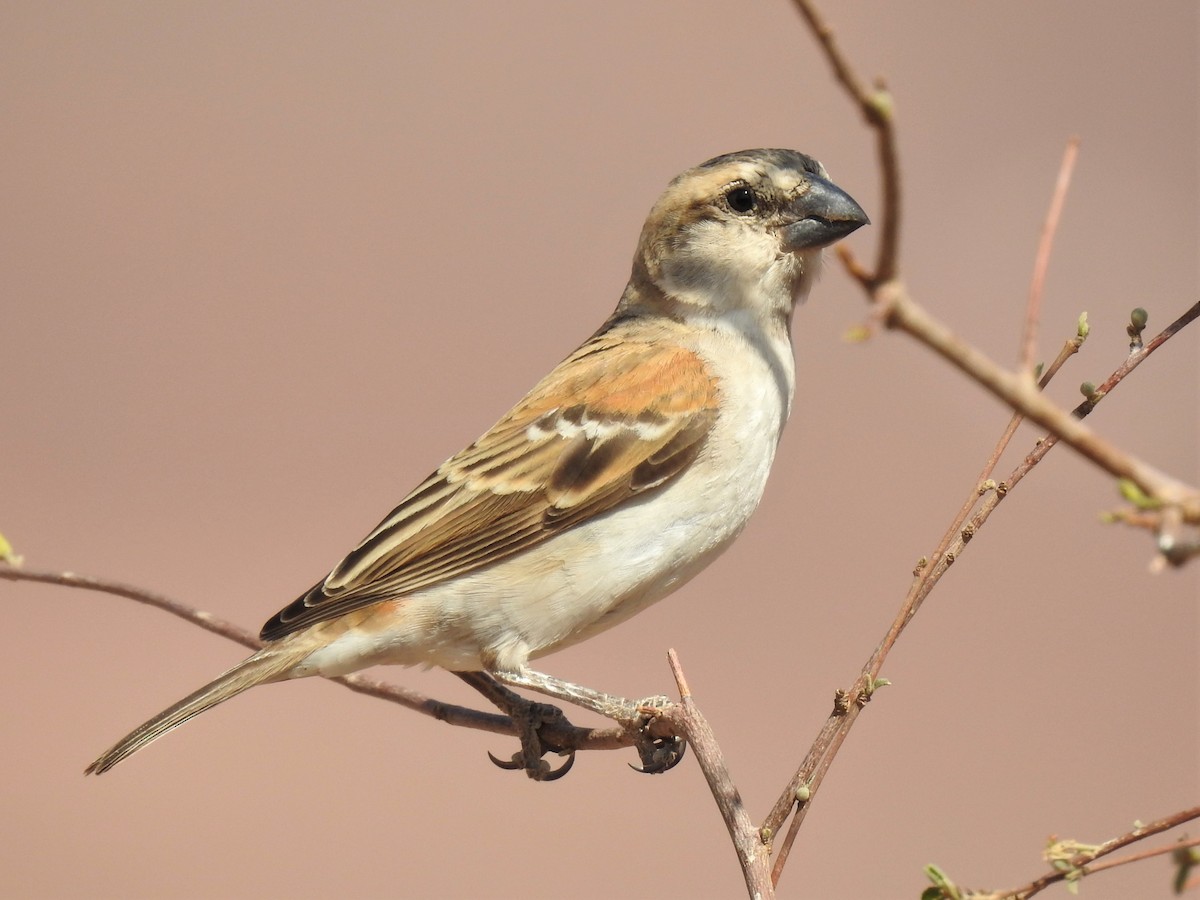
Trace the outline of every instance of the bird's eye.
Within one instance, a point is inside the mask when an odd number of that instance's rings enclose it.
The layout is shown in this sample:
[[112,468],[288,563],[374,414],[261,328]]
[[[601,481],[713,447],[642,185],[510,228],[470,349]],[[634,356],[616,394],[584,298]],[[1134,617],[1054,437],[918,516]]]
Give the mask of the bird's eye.
[[758,199],[753,190],[745,186],[738,186],[729,190],[725,196],[726,201],[732,210],[738,213],[743,214],[753,211],[757,205]]

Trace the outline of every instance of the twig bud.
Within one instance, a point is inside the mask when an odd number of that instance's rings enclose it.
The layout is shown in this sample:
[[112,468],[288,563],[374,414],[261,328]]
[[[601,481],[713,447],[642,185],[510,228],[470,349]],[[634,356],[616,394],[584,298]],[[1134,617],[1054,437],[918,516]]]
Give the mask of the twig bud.
[[1085,311],[1080,314],[1077,323],[1077,338],[1081,342],[1087,338],[1090,330],[1090,326],[1087,319],[1087,312]]
[[1148,321],[1148,313],[1144,308],[1138,307],[1131,311],[1130,316],[1130,323],[1127,327],[1127,333],[1130,339],[1130,351],[1135,352],[1143,349],[1142,334]]

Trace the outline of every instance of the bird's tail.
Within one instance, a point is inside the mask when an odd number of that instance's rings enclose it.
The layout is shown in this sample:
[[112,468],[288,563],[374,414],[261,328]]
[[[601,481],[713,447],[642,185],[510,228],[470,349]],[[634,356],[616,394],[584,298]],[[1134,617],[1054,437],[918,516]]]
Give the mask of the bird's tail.
[[284,646],[275,645],[266,647],[232,668],[210,683],[186,697],[135,729],[99,757],[87,767],[86,774],[101,774],[124,759],[195,716],[231,698],[256,685],[284,679],[312,648],[289,646],[285,642]]

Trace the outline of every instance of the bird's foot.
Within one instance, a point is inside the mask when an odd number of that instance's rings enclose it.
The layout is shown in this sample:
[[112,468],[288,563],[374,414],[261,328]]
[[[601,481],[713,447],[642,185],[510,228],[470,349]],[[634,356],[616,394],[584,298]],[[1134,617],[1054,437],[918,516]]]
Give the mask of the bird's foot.
[[663,696],[655,696],[638,701],[637,705],[640,715],[637,726],[635,745],[641,759],[641,767],[630,764],[632,770],[645,774],[660,774],[670,770],[680,763],[685,755],[687,744],[683,738],[672,734],[656,737],[651,731],[651,726],[672,703],[669,699]]
[[[558,780],[572,768],[575,751],[546,747],[541,738],[541,730],[544,725],[560,726],[566,717],[558,707],[529,701],[506,686],[524,687],[596,712],[620,724],[632,735],[641,761],[641,766],[630,766],[636,771],[648,774],[667,772],[681,761],[686,751],[686,740],[669,732],[668,726],[654,726],[674,704],[668,697],[657,695],[634,701],[600,692],[527,669],[520,672],[456,673],[512,718],[521,742],[521,749],[507,762],[488,754],[497,766],[510,770],[523,769],[531,779],[542,781]],[[566,762],[556,770],[542,758],[548,751],[567,756]]]
[[496,678],[507,685],[524,687],[591,710],[617,722],[635,734],[635,745],[641,759],[641,766],[631,766],[634,770],[648,774],[658,774],[668,771],[682,760],[687,745],[683,739],[674,735],[655,735],[651,726],[674,704],[668,697],[658,695],[632,701],[526,669],[518,673],[496,673]]
[[[498,758],[489,752],[488,756],[495,765],[505,770],[523,770],[529,778],[538,781],[554,781],[566,775],[574,765],[575,749],[561,750],[545,746],[539,732],[543,725],[550,723],[560,724],[565,718],[563,712],[555,706],[531,701],[500,684],[488,674],[480,672],[460,672],[458,676],[485,696],[496,706],[511,718],[522,747],[507,761]],[[549,751],[567,757],[565,762],[555,770],[543,757]]]
[[[533,780],[548,782],[556,780],[566,775],[574,765],[576,750],[558,751],[543,745],[539,731],[544,724],[559,722],[565,717],[561,710],[552,705],[528,701],[518,697],[519,702],[507,710],[517,730],[522,748],[511,756],[509,762],[499,759],[489,752],[488,756],[495,765],[506,770],[524,770],[527,776]],[[566,761],[556,769],[542,757],[549,752],[556,752],[567,757]]]

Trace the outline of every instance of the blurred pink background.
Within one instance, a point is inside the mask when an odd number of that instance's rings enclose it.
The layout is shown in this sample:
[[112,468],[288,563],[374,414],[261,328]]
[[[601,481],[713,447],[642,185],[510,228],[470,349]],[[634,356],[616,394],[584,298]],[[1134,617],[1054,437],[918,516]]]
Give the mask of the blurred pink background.
[[[327,571],[422,476],[482,430],[604,319],[620,294],[643,217],[673,174],[720,152],[758,146],[791,146],[816,155],[869,212],[880,210],[872,143],[788,2],[643,4],[7,2],[0,11],[0,233],[1,527],[31,567],[70,570],[137,583],[254,628]],[[548,786],[493,768],[484,755],[515,750],[512,739],[460,730],[314,680],[256,690],[187,726],[101,780],[81,777],[84,765],[126,731],[244,656],[242,649],[133,602],[66,589],[2,583],[0,894],[13,897],[734,897],[744,890],[724,829],[693,760],[663,778],[632,774],[632,752],[584,754],[568,778]],[[1015,887],[1045,870],[1039,856],[1048,834],[1098,842],[1197,801],[1197,569],[1149,575],[1150,541],[1097,519],[1119,503],[1112,481],[1060,447],[1007,501],[943,582],[887,663],[888,687],[857,725],[816,803],[781,885],[782,897],[917,897],[930,861],[969,887]],[[1083,149],[1050,272],[1039,354],[1049,360],[1086,309],[1093,336],[1051,391],[1066,406],[1123,359],[1128,308],[1146,306],[1152,334],[1197,299],[1197,5],[1186,0],[1143,6],[1099,0],[970,4],[863,1],[826,4],[846,49],[867,76],[885,73],[896,95],[907,196],[903,267],[918,299],[997,360],[1014,362],[1033,254],[1065,140],[1080,134]],[[682,592],[602,638],[541,661],[552,673],[633,697],[672,689],[664,652],[675,646],[755,820],[763,816],[830,709],[885,631],[921,555],[931,551],[1009,417],[1005,409],[905,338],[884,333],[863,346],[841,339],[866,313],[861,294],[834,264],[795,323],[800,391],[762,509],[737,546]],[[1146,364],[1088,420],[1111,440],[1196,483],[1200,331],[1194,326]],[[1087,898],[1170,897],[1167,861],[1089,878]],[[392,670],[383,675],[445,699],[474,702],[446,673]],[[868,255],[878,235],[867,228],[849,242]],[[1038,436],[1026,427],[1003,474]]]

